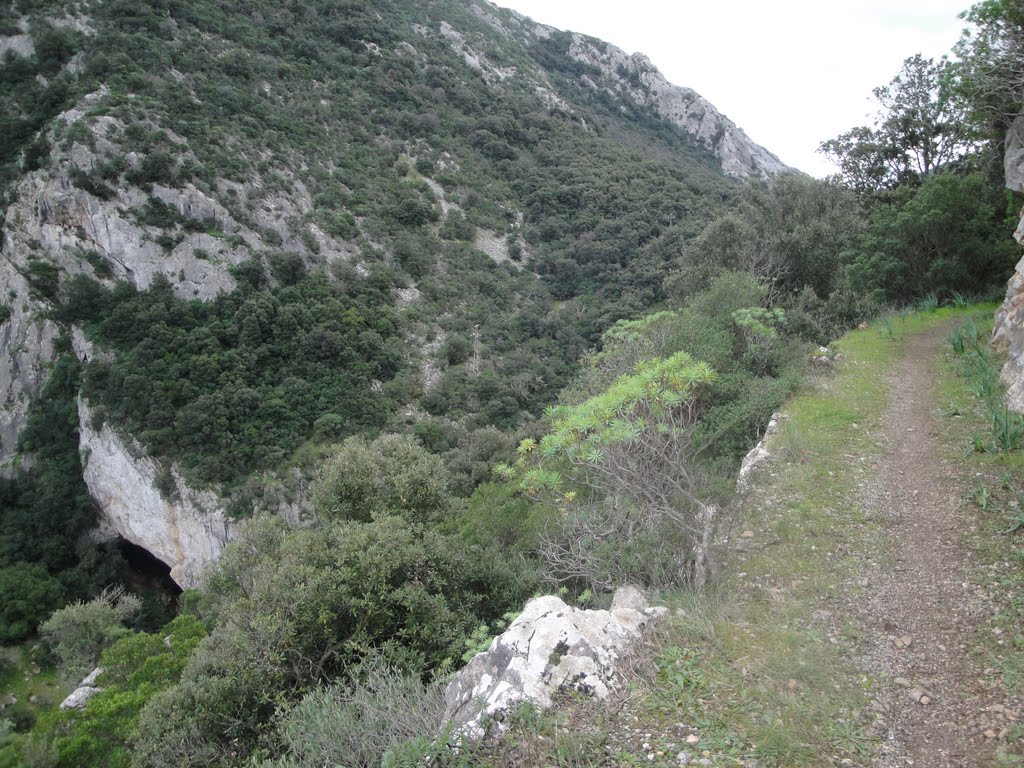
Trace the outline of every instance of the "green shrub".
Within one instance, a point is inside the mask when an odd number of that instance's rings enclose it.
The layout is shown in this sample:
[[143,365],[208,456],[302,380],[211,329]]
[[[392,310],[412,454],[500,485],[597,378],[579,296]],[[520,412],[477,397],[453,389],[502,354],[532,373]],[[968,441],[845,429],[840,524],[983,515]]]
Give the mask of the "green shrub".
[[40,298],[54,301],[57,297],[59,285],[60,268],[54,263],[38,259],[28,259],[26,278],[33,292]]
[[89,602],[77,602],[55,611],[39,628],[40,634],[58,660],[62,675],[72,682],[82,678],[98,664],[102,652],[116,641],[130,633],[125,625],[131,621],[141,609],[141,601],[135,596],[124,592],[123,587],[106,590]]
[[439,230],[440,237],[447,240],[473,241],[476,234],[476,229],[474,225],[470,223],[462,213],[452,209],[448,214]]
[[65,590],[60,581],[49,574],[43,564],[19,562],[0,569],[0,643],[7,644],[20,642],[34,633],[38,625],[63,603]]
[[371,442],[355,437],[347,439],[335,453],[324,462],[310,493],[314,507],[321,518],[364,521],[397,515],[413,523],[437,522],[448,516],[452,505],[448,474],[441,459],[425,450],[409,436],[385,435]]
[[91,698],[86,709],[50,712],[44,716],[32,737],[35,741],[49,745],[56,757],[55,768],[101,765],[113,768],[131,768],[138,764],[133,755],[131,743],[142,708],[159,692],[178,682],[185,664],[206,632],[204,625],[193,616],[179,616],[154,634],[138,633],[125,636],[104,651],[99,663],[105,670],[99,682],[103,690]]
[[420,674],[444,668],[459,657],[464,639],[475,627],[520,606],[534,584],[528,574],[504,561],[500,553],[467,547],[458,539],[390,516],[367,523],[334,521],[319,527],[289,529],[277,518],[256,518],[247,523],[241,539],[224,550],[210,584],[210,611],[219,623],[191,657],[179,684],[154,698],[143,710],[139,728],[137,757],[144,765],[213,766],[233,755],[243,758],[258,746],[274,743],[273,724],[281,709],[314,688],[317,682],[337,676],[373,652],[391,667]]
[[[371,657],[354,670],[347,683],[337,683],[311,691],[286,715],[279,727],[282,739],[292,759],[303,765],[344,765],[350,768],[377,768],[405,744],[422,740],[432,745],[443,735],[445,708],[443,685],[437,682],[423,683],[419,676],[391,668]],[[447,751],[447,745],[441,742],[440,749]]]

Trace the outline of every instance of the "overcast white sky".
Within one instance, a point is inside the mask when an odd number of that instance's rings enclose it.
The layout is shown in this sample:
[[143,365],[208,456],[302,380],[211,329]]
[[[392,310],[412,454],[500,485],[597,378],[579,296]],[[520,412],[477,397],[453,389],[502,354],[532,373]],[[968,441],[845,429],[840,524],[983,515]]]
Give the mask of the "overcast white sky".
[[776,153],[786,163],[818,177],[835,170],[816,150],[821,142],[864,123],[875,108],[870,90],[891,80],[904,59],[918,52],[934,58],[949,52],[963,26],[957,15],[971,5],[973,0],[675,0],[496,0],[498,5],[510,7],[542,23],[598,37],[629,52],[644,52],[672,83],[694,88],[748,133],[752,139]]

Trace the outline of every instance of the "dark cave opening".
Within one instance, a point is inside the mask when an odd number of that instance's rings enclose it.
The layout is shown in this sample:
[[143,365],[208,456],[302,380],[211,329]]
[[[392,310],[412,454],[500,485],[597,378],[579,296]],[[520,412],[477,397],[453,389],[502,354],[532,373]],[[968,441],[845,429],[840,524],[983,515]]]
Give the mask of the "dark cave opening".
[[171,567],[144,548],[122,538],[118,538],[114,546],[127,565],[126,586],[129,590],[143,596],[150,595],[164,595],[173,604],[177,604],[177,597],[184,591],[170,576]]

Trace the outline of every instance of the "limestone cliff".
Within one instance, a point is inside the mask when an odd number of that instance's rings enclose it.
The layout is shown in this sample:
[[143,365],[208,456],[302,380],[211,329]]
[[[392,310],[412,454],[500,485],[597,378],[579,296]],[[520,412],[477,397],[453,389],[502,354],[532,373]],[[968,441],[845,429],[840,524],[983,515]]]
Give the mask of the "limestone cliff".
[[116,534],[144,548],[171,567],[171,577],[183,588],[195,587],[205,566],[216,558],[227,543],[237,536],[239,526],[225,516],[221,500],[212,491],[196,491],[187,485],[175,467],[167,468],[153,458],[146,456],[140,446],[126,442],[107,424],[94,424],[94,415],[83,400],[79,400],[80,442],[84,478],[91,494],[103,510],[101,532]]
[[[1024,414],[1024,259],[1022,257],[1008,283],[1006,297],[996,314],[992,343],[999,351],[1007,355],[1007,361],[1003,368],[1001,378],[1007,389],[1005,404],[1013,410]],[[1024,192],[1024,114],[1014,121],[1007,135],[1004,162],[1006,186],[1010,189],[1019,192]],[[1024,245],[1024,209],[1022,211],[1021,221],[1013,235],[1018,242]]]
[[725,173],[739,178],[754,177],[766,178],[792,170],[775,155],[755,142],[731,120],[721,114],[716,107],[694,90],[671,84],[645,55],[637,53],[630,55],[611,45],[597,46],[581,35],[575,35],[570,55],[577,60],[596,67],[639,104],[652,107],[663,117],[688,133],[718,157]]
[[[567,55],[596,74],[579,74],[579,83],[594,91],[606,91],[613,97],[624,97],[640,105],[652,108],[662,117],[691,135],[718,158],[725,173],[736,178],[756,177],[765,178],[793,170],[767,149],[754,142],[747,134],[706,99],[692,89],[671,84],[645,54],[630,54],[610,44],[572,32]],[[553,107],[572,112],[572,106],[551,88],[542,70],[526,73],[514,67],[497,65],[483,52],[484,44],[442,22],[437,31],[465,59],[466,63],[491,83],[525,75],[537,80],[535,88]],[[539,24],[515,12],[500,10],[506,16],[504,23],[497,15],[499,9],[488,2],[484,7],[473,5],[474,14],[492,30],[506,38],[519,40],[527,46],[560,34],[555,28]],[[430,34],[431,30],[419,26],[416,31],[422,34]]]

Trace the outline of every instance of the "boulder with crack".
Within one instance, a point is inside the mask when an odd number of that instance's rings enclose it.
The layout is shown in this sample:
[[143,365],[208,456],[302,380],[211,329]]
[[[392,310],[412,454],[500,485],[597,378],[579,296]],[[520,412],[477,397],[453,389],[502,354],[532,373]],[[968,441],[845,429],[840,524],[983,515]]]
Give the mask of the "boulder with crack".
[[448,714],[461,736],[471,740],[482,738],[492,724],[500,731],[503,717],[520,702],[529,702],[540,709],[550,708],[554,694],[561,690],[573,690],[602,699],[607,698],[620,679],[619,665],[651,620],[667,612],[666,608],[649,606],[643,594],[634,587],[623,587],[616,591],[610,610],[586,610],[570,607],[555,595],[532,599],[504,633],[493,640],[487,651],[477,654],[449,685],[446,691]]
[[86,704],[91,697],[101,692],[103,689],[95,685],[100,676],[105,671],[101,666],[94,670],[80,682],[78,687],[64,699],[60,705],[60,709],[64,710],[69,709],[75,709],[80,710],[85,708]]

